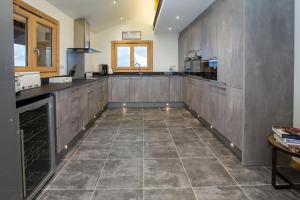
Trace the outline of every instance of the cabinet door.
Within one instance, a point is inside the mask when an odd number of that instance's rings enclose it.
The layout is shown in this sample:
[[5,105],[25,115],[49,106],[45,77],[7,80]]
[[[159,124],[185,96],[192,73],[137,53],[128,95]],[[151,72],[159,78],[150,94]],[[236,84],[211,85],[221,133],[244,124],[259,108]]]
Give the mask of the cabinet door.
[[226,103],[227,93],[226,86],[217,85],[217,112],[215,126],[216,129],[225,136],[225,121],[226,107]]
[[201,117],[205,120],[209,122],[210,102],[211,104],[210,99],[210,94],[211,96],[208,81],[203,81],[205,80],[201,81],[202,89],[202,100],[200,108]]
[[227,86],[226,105],[225,122],[226,126],[225,129],[225,133],[228,139],[234,143],[235,145],[241,149],[242,145],[242,141],[243,129],[242,131],[243,124],[242,115],[243,105],[243,101],[242,90],[234,88],[228,87]]
[[215,127],[216,123],[216,121],[218,113],[218,92],[217,94],[218,88],[216,83],[209,83],[210,102],[209,107],[209,113],[208,117],[209,121],[210,124]]
[[148,101],[151,102],[169,102],[170,100],[170,88],[169,77],[149,77],[148,80]]
[[148,86],[148,82],[146,77],[133,77],[135,78],[130,78],[130,102],[147,102],[148,98],[147,88]]
[[180,76],[172,76],[174,77],[170,77],[170,102],[182,102],[182,97],[181,80],[182,80]]
[[198,115],[201,115],[201,105],[203,100],[202,89],[202,81],[197,79],[195,79],[194,87],[193,88],[194,92],[193,109]]
[[129,88],[130,83],[129,78],[116,77],[111,79],[111,94],[112,102],[129,102],[130,98],[129,97]]
[[187,106],[187,79],[188,81],[187,77],[183,77],[182,82],[182,91],[183,101]]

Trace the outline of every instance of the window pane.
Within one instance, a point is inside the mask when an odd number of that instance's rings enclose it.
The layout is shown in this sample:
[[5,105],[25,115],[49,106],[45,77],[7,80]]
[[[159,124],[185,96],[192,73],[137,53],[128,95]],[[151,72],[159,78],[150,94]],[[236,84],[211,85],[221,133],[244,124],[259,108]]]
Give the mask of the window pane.
[[20,67],[25,67],[28,65],[27,56],[27,18],[24,17],[16,14],[14,14],[14,65]]
[[117,67],[130,67],[130,47],[126,46],[118,46],[117,49]]
[[52,67],[52,29],[48,27],[41,24],[38,24],[37,27],[37,48],[35,53],[37,54],[37,66],[50,67]]
[[148,50],[147,46],[138,46],[134,47],[134,63],[139,63],[141,67],[147,67],[148,65],[148,57],[147,59],[148,54]]

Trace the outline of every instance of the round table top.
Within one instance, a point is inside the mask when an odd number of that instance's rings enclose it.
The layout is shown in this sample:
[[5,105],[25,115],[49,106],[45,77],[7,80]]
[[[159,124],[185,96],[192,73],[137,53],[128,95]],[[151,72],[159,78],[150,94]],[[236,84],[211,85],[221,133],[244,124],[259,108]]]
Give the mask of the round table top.
[[293,152],[284,146],[277,142],[276,143],[276,139],[275,139],[273,134],[271,134],[270,136],[269,134],[268,141],[273,147],[274,147],[278,149],[283,152],[284,152],[292,156],[300,158],[300,153],[297,153]]

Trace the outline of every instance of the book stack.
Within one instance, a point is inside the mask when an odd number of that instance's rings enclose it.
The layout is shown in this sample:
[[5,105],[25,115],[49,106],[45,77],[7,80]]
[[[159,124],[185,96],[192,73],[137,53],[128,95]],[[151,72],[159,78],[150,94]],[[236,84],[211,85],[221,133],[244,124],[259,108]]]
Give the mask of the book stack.
[[273,126],[272,129],[274,133],[274,137],[276,141],[277,142],[284,146],[293,152],[298,153],[300,153],[300,129],[298,128],[285,127]]

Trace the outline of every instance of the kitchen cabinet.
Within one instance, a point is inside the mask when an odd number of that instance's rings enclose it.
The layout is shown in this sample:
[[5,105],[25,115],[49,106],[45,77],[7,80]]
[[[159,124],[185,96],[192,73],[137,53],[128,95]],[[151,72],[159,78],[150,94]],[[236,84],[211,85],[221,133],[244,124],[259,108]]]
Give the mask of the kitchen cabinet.
[[218,90],[217,83],[209,82],[208,84],[209,96],[210,102],[208,106],[210,111],[208,113],[208,121],[211,125],[215,127],[217,116],[219,114],[218,111]]
[[182,102],[183,98],[182,100],[182,77],[178,76],[171,76],[170,79],[170,102]]
[[226,124],[224,133],[227,138],[235,144],[238,148],[242,149],[243,123],[243,116],[242,118],[243,110],[243,96],[242,91],[243,90],[230,87],[227,87],[226,90],[227,90],[226,101],[225,123]]
[[217,87],[217,112],[215,124],[215,128],[221,133],[225,134],[225,120],[226,110],[227,106],[226,105],[227,91],[226,86],[222,84],[218,84]]
[[201,81],[202,89],[202,100],[200,108],[200,115],[204,120],[209,121],[210,105],[210,97],[209,82],[204,80]]
[[148,77],[148,102],[169,102],[170,100],[170,82],[169,77],[163,76],[159,77]]
[[60,91],[56,92],[56,142],[57,146],[56,149],[56,153],[59,153],[63,151],[66,145],[67,145],[78,135],[89,122],[94,119],[95,115],[105,107],[108,98],[107,91],[107,79],[102,79],[90,83]]
[[128,77],[115,77],[111,78],[111,102],[116,102],[120,103],[125,102],[129,102],[130,100],[130,78]]
[[148,81],[147,77],[134,77],[130,78],[130,84],[129,89],[130,87],[129,96],[129,101],[134,103],[137,102],[147,102],[148,100],[148,94],[147,90],[148,86]]

